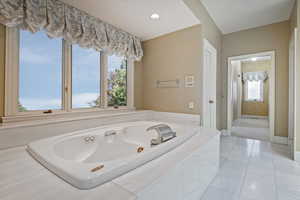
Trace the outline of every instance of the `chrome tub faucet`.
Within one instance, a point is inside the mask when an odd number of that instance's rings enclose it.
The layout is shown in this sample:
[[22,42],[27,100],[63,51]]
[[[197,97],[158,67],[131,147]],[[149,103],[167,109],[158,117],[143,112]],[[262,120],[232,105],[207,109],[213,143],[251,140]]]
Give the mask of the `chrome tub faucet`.
[[155,130],[157,133],[157,137],[151,140],[151,145],[158,145],[172,139],[176,137],[176,132],[173,131],[168,125],[164,124],[157,124],[159,125],[155,125],[148,128],[145,130],[148,131]]

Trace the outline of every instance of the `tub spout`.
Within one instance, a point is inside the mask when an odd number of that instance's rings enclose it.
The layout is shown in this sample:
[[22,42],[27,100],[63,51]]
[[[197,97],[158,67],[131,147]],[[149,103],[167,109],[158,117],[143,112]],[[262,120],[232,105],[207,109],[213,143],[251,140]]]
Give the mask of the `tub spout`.
[[159,125],[152,126],[146,129],[146,131],[148,131],[155,130],[157,133],[157,137],[151,140],[151,145],[157,145],[167,141],[176,137],[176,132],[173,131],[168,125],[164,124],[157,124]]

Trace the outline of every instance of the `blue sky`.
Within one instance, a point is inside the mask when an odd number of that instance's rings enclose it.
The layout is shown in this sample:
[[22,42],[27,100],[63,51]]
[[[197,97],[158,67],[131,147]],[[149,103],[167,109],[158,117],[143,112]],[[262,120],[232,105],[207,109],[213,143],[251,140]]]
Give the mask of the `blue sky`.
[[[42,31],[34,34],[26,31],[21,31],[20,44],[20,64],[19,87],[19,100],[23,106],[30,110],[53,109],[61,109],[62,87],[62,42],[61,38],[49,39]],[[72,87],[73,95],[72,100],[74,108],[88,107],[88,103],[96,99],[100,93],[100,71],[99,67],[100,63],[100,53],[90,49],[84,49],[75,44],[73,47],[73,66],[72,75],[73,83]],[[111,56],[109,60],[110,71],[120,66],[122,59],[116,56]]]

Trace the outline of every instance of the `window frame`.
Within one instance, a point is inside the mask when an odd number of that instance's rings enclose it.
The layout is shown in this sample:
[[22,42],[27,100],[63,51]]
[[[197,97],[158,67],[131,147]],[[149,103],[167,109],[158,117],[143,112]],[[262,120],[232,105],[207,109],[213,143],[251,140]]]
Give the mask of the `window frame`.
[[[126,106],[117,106],[118,109],[120,107],[127,107],[128,105],[128,73],[127,75],[128,71],[129,63],[127,59],[126,62],[126,89],[125,87],[127,95],[126,97],[127,103],[126,101]],[[108,70],[106,72],[106,81],[105,81],[107,85],[106,88],[107,88],[107,92],[109,91],[108,88],[108,80],[109,74]],[[106,106],[109,108],[114,107],[112,108],[116,108],[114,105],[109,105],[108,100],[107,100],[109,95],[106,95],[107,99],[106,100]],[[109,65],[108,63],[107,65]],[[108,69],[108,68],[110,67],[106,68]],[[108,57],[107,58],[108,60]]]
[[67,108],[70,110],[84,110],[88,111],[89,110],[93,110],[101,108],[104,108],[104,102],[102,101],[104,93],[102,89],[106,89],[102,87],[103,83],[102,77],[103,71],[102,73],[104,64],[102,61],[103,58],[104,60],[104,56],[105,56],[103,52],[98,52],[100,56],[99,55],[100,63],[100,67],[99,65],[100,71],[99,69],[100,75],[100,83],[99,81],[100,87],[100,93],[99,95],[101,100],[100,101],[100,105],[99,107],[89,108],[90,107],[73,108],[73,93],[72,95],[73,87],[73,67],[72,69],[73,63],[73,45],[69,44],[66,42],[67,47],[65,47],[70,49],[70,63],[72,63],[68,66],[70,66],[70,83],[67,89],[68,90],[71,92],[69,93],[70,99],[70,107]]
[[[61,115],[65,113],[68,115],[71,113],[83,113],[81,112],[91,113],[114,110],[131,110],[135,109],[133,100],[134,94],[133,90],[134,86],[134,64],[133,60],[127,59],[127,106],[121,106],[117,108],[109,107],[108,108],[107,95],[108,59],[109,55],[105,52],[100,52],[100,91],[101,105],[96,108],[72,108],[72,45],[62,38],[62,102],[62,109],[58,110],[52,110],[52,113],[44,113],[48,110],[37,110],[22,112],[18,111],[17,107],[19,98],[19,58],[20,36],[20,32],[18,28],[12,28],[6,27],[6,44],[5,51],[6,49],[5,64],[5,114],[4,118],[9,117],[32,116],[39,117],[37,116],[54,115],[58,114]],[[23,121],[26,121],[25,117]]]
[[248,94],[248,85],[250,81],[247,80],[245,83],[245,88],[244,86],[245,92],[244,97],[244,101],[249,102],[264,102],[264,82],[260,80],[258,81],[256,81],[260,83],[259,94],[260,92],[260,98],[256,99],[249,99]]

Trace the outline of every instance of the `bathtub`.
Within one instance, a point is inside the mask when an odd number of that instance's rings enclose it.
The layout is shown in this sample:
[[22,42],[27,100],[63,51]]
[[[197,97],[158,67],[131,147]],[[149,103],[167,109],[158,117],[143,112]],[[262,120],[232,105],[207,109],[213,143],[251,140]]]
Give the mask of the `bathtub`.
[[[49,138],[33,142],[27,145],[27,151],[39,162],[48,169],[72,185],[80,189],[90,189],[112,180],[168,152],[182,144],[194,136],[199,132],[199,126],[181,125],[169,123],[163,123],[170,126],[177,135],[176,137],[164,143],[155,146],[151,146],[150,142],[156,132],[146,131],[148,127],[162,123],[154,121],[139,121],[133,122],[117,124],[79,131],[59,136]],[[113,130],[116,134],[104,135]]]

